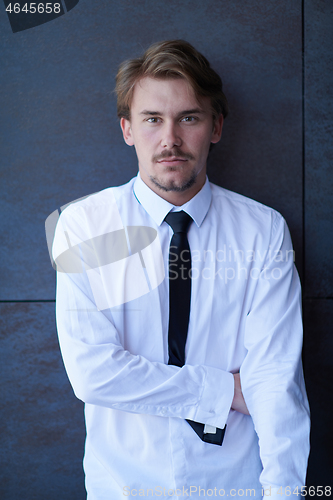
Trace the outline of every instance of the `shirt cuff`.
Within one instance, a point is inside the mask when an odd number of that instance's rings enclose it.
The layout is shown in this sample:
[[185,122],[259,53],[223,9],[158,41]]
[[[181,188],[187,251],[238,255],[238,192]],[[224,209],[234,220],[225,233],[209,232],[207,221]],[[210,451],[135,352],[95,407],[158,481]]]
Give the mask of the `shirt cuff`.
[[201,423],[210,425],[218,428],[223,429],[226,423],[231,407],[234,395],[234,378],[232,373],[224,371],[214,368],[205,366],[206,376],[202,393],[195,416],[194,421]]

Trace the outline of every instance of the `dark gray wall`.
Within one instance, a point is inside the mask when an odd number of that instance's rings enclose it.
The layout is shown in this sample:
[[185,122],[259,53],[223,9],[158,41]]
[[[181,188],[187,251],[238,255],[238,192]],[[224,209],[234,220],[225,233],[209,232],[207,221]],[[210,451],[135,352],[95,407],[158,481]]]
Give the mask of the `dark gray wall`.
[[311,453],[309,462],[308,483],[316,485],[333,485],[333,441],[332,418],[333,370],[333,268],[332,260],[333,248],[333,177],[332,173],[333,153],[333,3],[320,0],[305,0],[304,19],[304,216],[304,244],[303,249],[305,269],[303,288],[304,327],[304,367],[312,414]]
[[276,208],[287,218],[296,251],[296,264],[303,280],[305,321],[304,366],[313,419],[312,446],[307,485],[331,485],[333,468],[330,399],[332,380],[333,271],[330,258],[333,252],[332,175],[329,168],[333,158],[332,136],[332,55],[333,5],[323,0],[289,1],[245,0],[198,0],[93,1],[81,0],[75,8],[62,17],[35,28],[13,34],[4,7],[0,5],[0,62],[1,226],[0,292],[2,395],[0,400],[2,436],[0,479],[0,499],[80,500],[85,497],[81,467],[84,442],[83,408],[73,395],[64,371],[57,342],[54,315],[54,272],[48,259],[43,222],[56,208],[72,200],[107,187],[124,183],[137,173],[134,151],[123,143],[115,111],[115,99],[111,92],[117,67],[122,60],[139,54],[154,41],[173,38],[185,38],[205,54],[222,77],[230,106],[230,114],[225,123],[222,141],[212,152],[209,162],[209,180]]

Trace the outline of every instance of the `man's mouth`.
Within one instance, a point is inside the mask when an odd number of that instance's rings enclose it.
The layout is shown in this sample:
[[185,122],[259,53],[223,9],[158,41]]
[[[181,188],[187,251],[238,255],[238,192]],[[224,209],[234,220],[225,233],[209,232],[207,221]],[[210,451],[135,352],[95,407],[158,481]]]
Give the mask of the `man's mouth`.
[[185,158],[177,157],[166,157],[168,158],[163,158],[157,161],[159,163],[164,163],[173,164],[181,162],[184,162],[189,161]]
[[163,151],[159,154],[154,155],[152,158],[153,163],[158,163],[171,166],[177,164],[181,164],[187,161],[193,161],[194,159],[193,155],[189,153],[181,151],[180,148],[174,148],[174,150]]

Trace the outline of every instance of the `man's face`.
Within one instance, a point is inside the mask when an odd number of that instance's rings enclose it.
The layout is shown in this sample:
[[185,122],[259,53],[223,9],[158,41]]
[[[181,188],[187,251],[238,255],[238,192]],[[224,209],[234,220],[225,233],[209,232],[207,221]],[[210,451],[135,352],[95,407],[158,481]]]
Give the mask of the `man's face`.
[[191,86],[183,78],[165,79],[156,79],[145,77],[135,84],[131,106],[131,117],[130,121],[121,118],[121,126],[126,144],[135,146],[139,164],[139,169],[142,180],[154,191],[162,197],[175,204],[180,204],[184,203],[199,191],[205,182],[207,158],[211,142],[215,143],[219,141],[221,136],[223,120],[222,115],[214,121],[208,97],[201,98],[199,102]]

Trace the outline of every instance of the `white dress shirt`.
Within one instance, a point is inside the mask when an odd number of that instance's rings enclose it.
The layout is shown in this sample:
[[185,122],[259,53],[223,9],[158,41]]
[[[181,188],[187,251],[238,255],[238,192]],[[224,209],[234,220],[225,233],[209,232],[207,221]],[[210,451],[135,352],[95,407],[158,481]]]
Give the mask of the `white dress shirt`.
[[[88,500],[116,500],[128,497],[241,498],[262,498],[262,487],[271,498],[295,498],[294,490],[304,485],[309,446],[309,413],[301,363],[302,332],[300,283],[294,264],[289,232],[283,217],[271,208],[212,184],[207,180],[200,192],[182,207],[175,207],[157,195],[138,176],[123,186],[107,189],[67,206],[58,222],[53,247],[53,256],[58,264],[56,313],[60,345],[67,373],[76,396],[84,402],[87,434],[84,461]],[[168,256],[172,230],[163,219],[171,209],[186,211],[194,220],[187,233],[192,256],[191,310],[186,347],[186,363],[182,368],[168,365]],[[189,419],[226,430],[222,446],[204,443],[184,419]],[[231,409],[234,391],[233,373],[239,372],[249,417]]]

